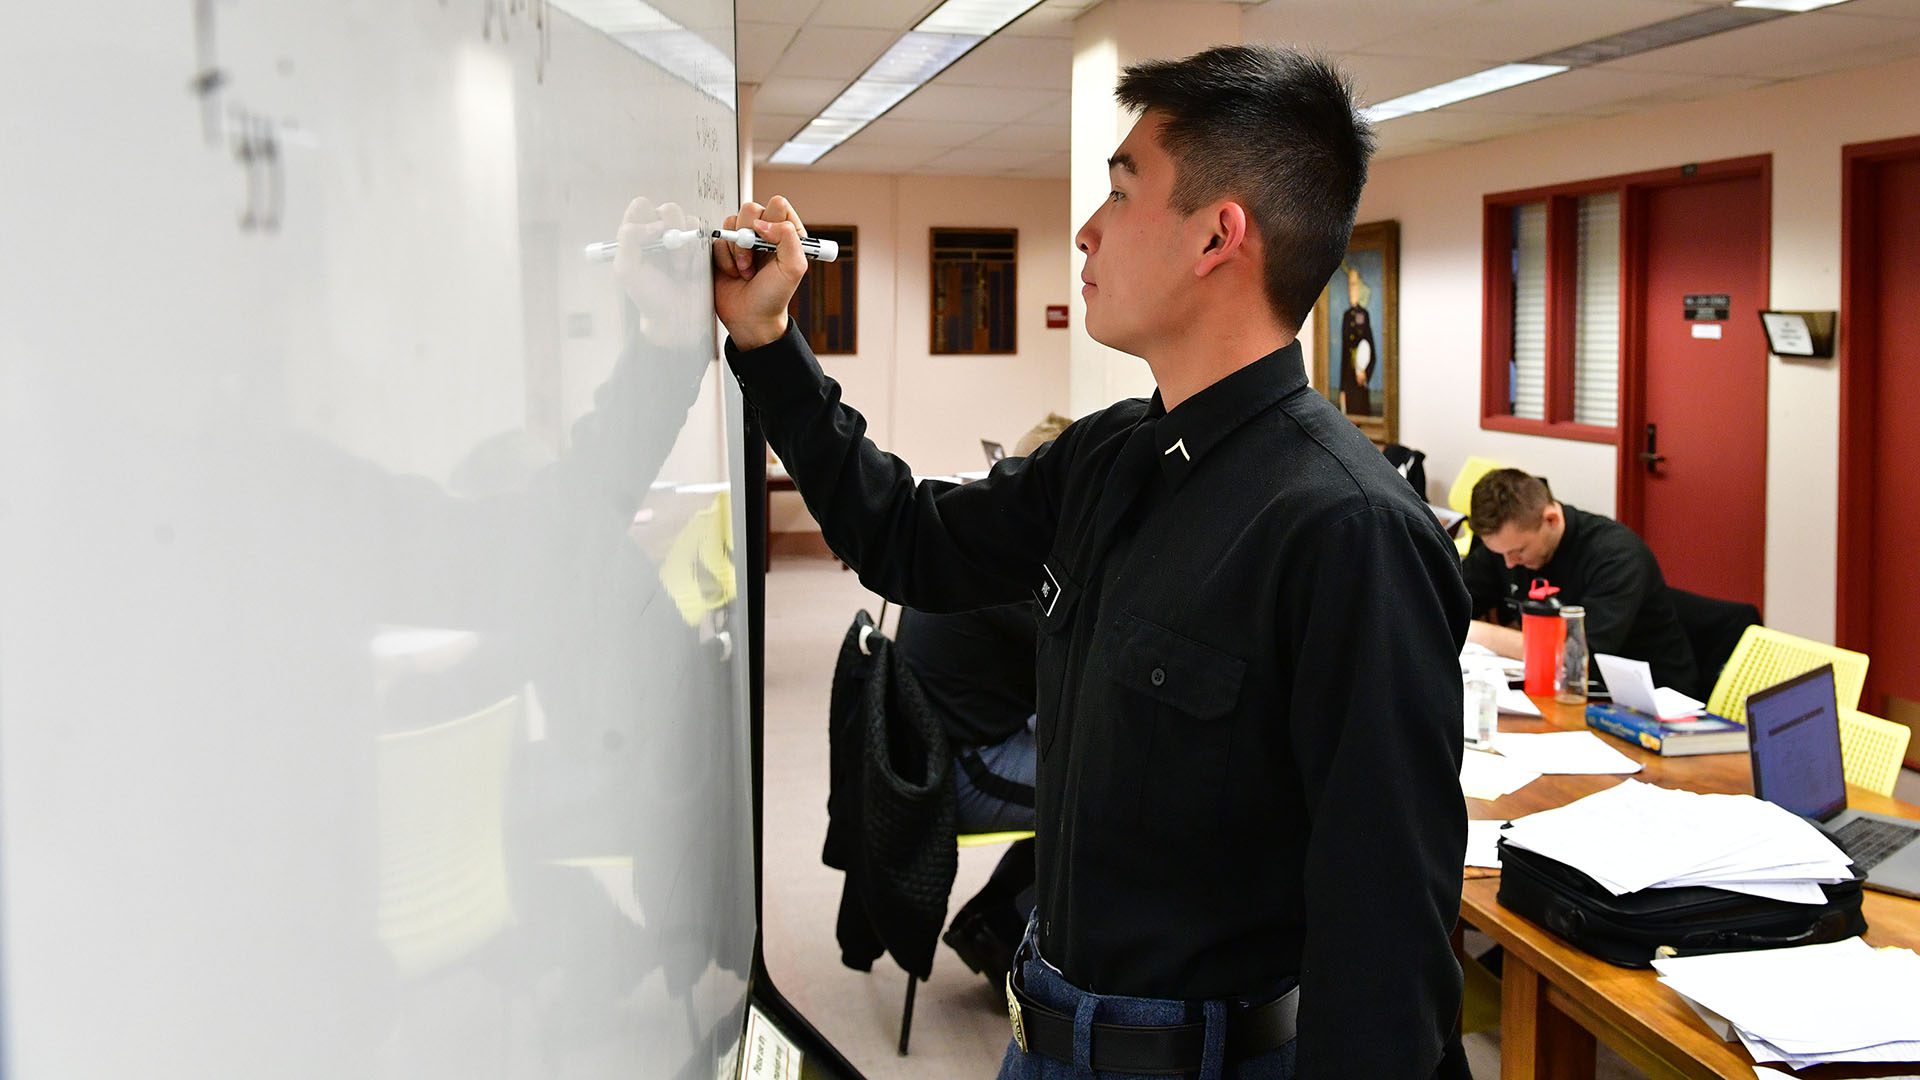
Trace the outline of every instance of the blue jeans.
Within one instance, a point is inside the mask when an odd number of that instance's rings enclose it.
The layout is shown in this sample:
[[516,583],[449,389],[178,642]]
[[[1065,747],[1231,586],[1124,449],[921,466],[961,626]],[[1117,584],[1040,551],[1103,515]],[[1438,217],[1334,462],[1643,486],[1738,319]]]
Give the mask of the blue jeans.
[[[1033,829],[1035,817],[1033,788],[1036,780],[1037,756],[1032,718],[1026,727],[996,745],[963,752],[956,760],[953,769],[958,831],[965,833],[994,832]],[[981,768],[985,774],[978,781],[970,772]]]
[[1292,1041],[1259,1056],[1231,1064],[1224,1062],[1226,1017],[1240,1003],[1224,1001],[1193,1003],[1174,1000],[1095,995],[1075,987],[1038,954],[1032,925],[1016,962],[1021,967],[1023,988],[1031,997],[1052,1010],[1076,1017],[1075,1062],[1062,1062],[1039,1053],[1024,1053],[1010,1040],[997,1080],[1168,1080],[1167,1076],[1092,1070],[1090,1024],[1127,1025],[1163,1025],[1191,1023],[1203,1016],[1207,1024],[1206,1055],[1198,1080],[1294,1080],[1296,1044]]

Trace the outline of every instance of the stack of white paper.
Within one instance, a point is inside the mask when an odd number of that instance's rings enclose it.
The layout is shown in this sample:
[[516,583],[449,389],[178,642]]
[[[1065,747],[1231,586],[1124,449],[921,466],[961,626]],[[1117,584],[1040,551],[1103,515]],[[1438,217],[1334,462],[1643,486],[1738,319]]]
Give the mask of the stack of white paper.
[[1468,824],[1468,839],[1464,862],[1466,867],[1500,868],[1500,862],[1497,845],[1501,832],[1508,821],[1496,819],[1470,820]]
[[1757,1062],[1779,1062],[1796,1069],[1826,1062],[1920,1062],[1920,955],[1904,949],[1872,949],[1859,937],[1840,942],[1794,948],[1654,960],[1662,982],[1685,999],[1722,1038],[1741,1041]]
[[1631,780],[1559,808],[1517,819],[1503,835],[1509,844],[1545,855],[1581,870],[1617,896],[1647,888],[1704,886],[1795,903],[1820,904],[1826,899],[1819,885],[1851,879],[1851,859],[1808,822],[1781,808],[1747,795],[1706,794],[1661,788]]
[[1628,659],[1604,654],[1596,654],[1595,659],[1615,703],[1645,714],[1668,720],[1678,720],[1702,715],[1705,711],[1705,704],[1671,687],[1655,687],[1650,667],[1645,661]]
[[1516,791],[1540,777],[1540,773],[1502,756],[1470,749],[1464,752],[1460,774],[1463,793],[1470,798],[1494,800]]
[[1624,775],[1641,771],[1641,765],[1605,743],[1590,731],[1563,731],[1534,734],[1502,733],[1496,735],[1494,747],[1502,756],[1531,770],[1550,775]]

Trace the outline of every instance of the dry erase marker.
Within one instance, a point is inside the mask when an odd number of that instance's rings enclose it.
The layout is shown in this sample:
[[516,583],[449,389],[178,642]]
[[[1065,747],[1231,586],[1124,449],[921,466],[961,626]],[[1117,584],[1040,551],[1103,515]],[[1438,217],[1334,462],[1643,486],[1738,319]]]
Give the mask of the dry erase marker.
[[[735,246],[758,251],[775,252],[778,248],[777,243],[761,238],[749,227],[733,230],[715,230],[708,234],[711,238],[731,241]],[[825,262],[837,261],[838,242],[811,237],[801,238],[802,251],[806,257]],[[678,250],[702,236],[700,230],[681,230],[669,229],[664,231],[658,241],[648,246],[650,250]],[[596,261],[611,261],[619,249],[618,241],[589,243],[584,250],[585,258]]]

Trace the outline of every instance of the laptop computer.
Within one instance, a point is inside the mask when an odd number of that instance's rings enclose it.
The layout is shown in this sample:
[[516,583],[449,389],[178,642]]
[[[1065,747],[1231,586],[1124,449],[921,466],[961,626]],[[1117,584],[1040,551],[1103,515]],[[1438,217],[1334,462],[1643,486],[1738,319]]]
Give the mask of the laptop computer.
[[982,439],[981,444],[990,467],[1006,457],[1006,452],[1002,444],[998,442]]
[[1854,869],[1866,875],[1867,887],[1920,899],[1920,821],[1852,810],[1847,807],[1833,669],[1826,665],[1749,696],[1747,706],[1754,794],[1808,819],[1854,860]]

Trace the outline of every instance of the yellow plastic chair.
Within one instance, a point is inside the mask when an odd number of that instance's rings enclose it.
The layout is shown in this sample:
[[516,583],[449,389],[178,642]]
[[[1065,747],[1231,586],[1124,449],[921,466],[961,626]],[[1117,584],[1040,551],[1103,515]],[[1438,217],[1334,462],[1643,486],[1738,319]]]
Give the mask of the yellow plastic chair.
[[[1448,495],[1448,506],[1457,512],[1464,514],[1470,513],[1472,492],[1477,483],[1489,472],[1506,467],[1503,463],[1489,458],[1474,456],[1466,460],[1450,487]],[[1462,558],[1467,554],[1474,534],[1469,524],[1463,521],[1460,526],[1460,534],[1456,539],[1457,550]]]
[[1868,668],[1869,656],[1757,625],[1746,628],[1714,687],[1708,703],[1709,712],[1746,724],[1746,698],[1752,694],[1829,663],[1834,666],[1837,703],[1843,714],[1858,706]]
[[1912,733],[1906,726],[1850,709],[1841,711],[1839,727],[1845,779],[1847,783],[1886,796],[1892,796]]
[[379,866],[376,931],[402,977],[415,978],[443,968],[480,948],[515,920],[506,866],[503,806],[515,734],[523,715],[523,701],[517,694],[475,714],[422,729],[377,736],[375,755]]

